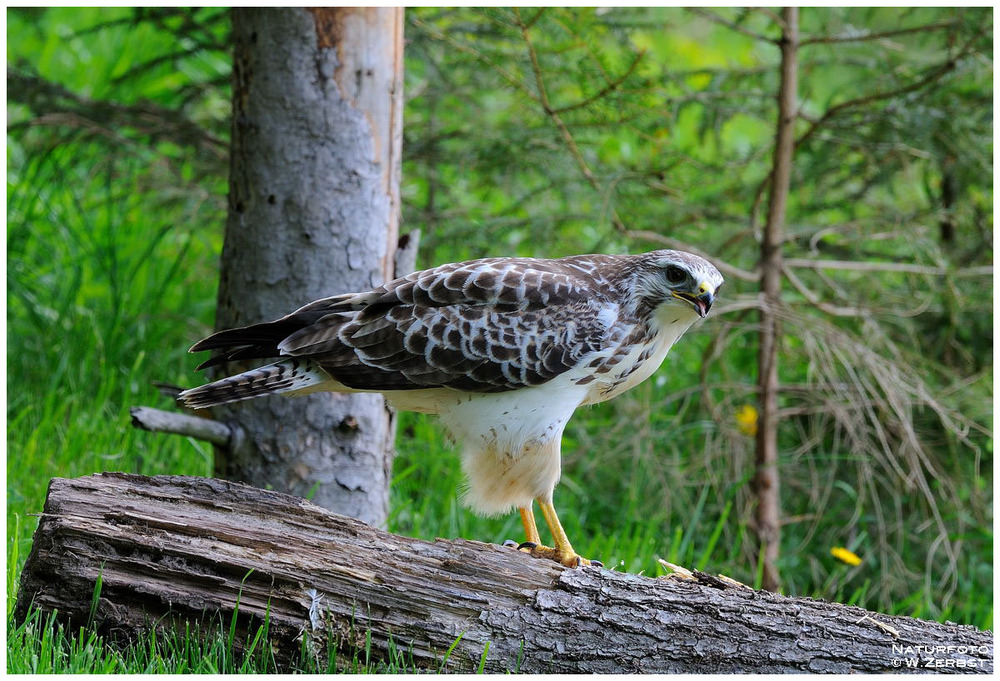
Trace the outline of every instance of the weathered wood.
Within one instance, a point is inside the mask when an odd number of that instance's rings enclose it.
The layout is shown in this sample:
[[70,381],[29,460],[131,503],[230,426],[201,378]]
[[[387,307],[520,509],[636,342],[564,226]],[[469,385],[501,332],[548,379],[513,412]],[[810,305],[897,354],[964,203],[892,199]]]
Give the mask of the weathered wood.
[[236,428],[214,420],[177,412],[170,412],[149,407],[139,406],[130,409],[131,422],[134,427],[152,432],[163,432],[182,435],[209,442],[219,446],[228,447],[234,435]]
[[859,608],[761,592],[706,577],[704,582],[654,579],[593,568],[571,569],[506,548],[467,540],[429,542],[392,535],[292,496],[220,480],[169,476],[148,477],[111,473],[73,479],[53,479],[22,579],[15,616],[23,619],[30,602],[81,623],[91,618],[91,599],[98,576],[103,583],[93,621],[102,630],[127,636],[152,625],[160,627],[218,612],[228,624],[238,600],[240,635],[267,616],[275,652],[282,664],[292,661],[305,634],[308,650],[324,655],[327,635],[336,637],[342,655],[346,646],[361,645],[369,631],[374,655],[387,655],[390,639],[418,663],[436,669],[454,643],[447,665],[454,669],[475,668],[489,642],[486,667],[490,671],[567,672],[883,672],[931,664],[950,671],[989,672],[993,667],[992,635],[969,627],[872,613]]

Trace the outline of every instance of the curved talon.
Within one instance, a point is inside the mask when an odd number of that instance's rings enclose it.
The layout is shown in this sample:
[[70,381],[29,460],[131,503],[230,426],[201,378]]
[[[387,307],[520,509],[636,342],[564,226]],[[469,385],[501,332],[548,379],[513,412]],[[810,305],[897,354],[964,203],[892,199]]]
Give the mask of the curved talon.
[[509,539],[503,540],[502,546],[508,548],[520,548],[519,544],[513,540]]
[[559,553],[555,549],[552,554],[546,556],[568,567],[578,567],[590,566],[602,568],[604,564],[600,561],[587,559],[578,554],[574,554],[565,558],[565,554]]
[[542,545],[537,545],[532,542],[524,542],[517,548],[528,553],[535,558],[545,559],[554,561],[566,567],[575,568],[586,566],[590,566],[603,567],[602,562],[589,560],[575,553],[568,554],[557,549]]
[[575,552],[560,522],[550,499],[540,497],[535,498],[553,535],[554,548],[542,545],[534,518],[530,503],[519,510],[524,529],[528,540],[516,546],[518,550],[528,552],[532,557],[549,559],[568,567],[594,566],[603,568],[603,563],[586,559]]

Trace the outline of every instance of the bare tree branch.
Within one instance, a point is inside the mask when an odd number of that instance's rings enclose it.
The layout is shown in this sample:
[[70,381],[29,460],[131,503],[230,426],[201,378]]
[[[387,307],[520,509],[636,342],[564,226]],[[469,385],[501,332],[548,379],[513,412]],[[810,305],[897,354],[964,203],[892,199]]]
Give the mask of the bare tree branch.
[[828,260],[817,260],[798,258],[786,258],[783,263],[786,267],[803,268],[823,270],[869,271],[907,273],[920,274],[931,276],[978,277],[991,277],[993,273],[993,266],[981,266],[951,270],[946,268],[912,264],[862,261]]
[[133,427],[152,432],[161,432],[180,435],[206,441],[219,446],[230,446],[235,434],[234,427],[218,421],[182,413],[165,411],[149,407],[132,407],[130,411]]
[[800,42],[801,46],[820,44],[836,44],[852,42],[871,41],[896,37],[909,34],[951,29],[960,25],[959,21],[950,21],[882,32],[870,32],[864,31],[856,33],[813,37],[804,39]]
[[621,86],[635,70],[638,65],[645,54],[645,49],[638,52],[630,65],[621,76],[609,82],[599,91],[593,95],[573,104],[563,106],[554,110],[553,113],[559,114],[583,108],[600,99],[607,95]]
[[533,101],[539,101],[538,96],[517,77],[485,54],[463,43],[457,41],[446,33],[436,30],[424,21],[415,13],[406,12],[407,19],[415,26],[419,28],[432,38],[440,41],[463,53],[471,56],[482,63],[487,65],[491,68],[509,85],[528,97]]
[[781,31],[785,31],[788,28],[782,16],[770,9],[765,7],[751,7],[749,10],[762,14],[771,20]]
[[[570,153],[587,182],[598,192],[602,193],[600,184],[586,161],[566,123],[562,119],[558,112],[551,104],[548,97],[544,79],[536,51],[530,36],[529,26],[522,20],[519,8],[514,7],[514,12],[530,59],[538,93],[537,98],[543,109],[559,130],[565,142]],[[626,228],[613,206],[610,210],[611,222],[618,231],[625,232]]]
[[757,40],[773,44],[779,43],[778,40],[750,30],[736,24],[714,13],[704,9],[698,8],[688,8],[688,10],[713,22],[727,27],[728,28]]
[[786,267],[782,267],[782,272],[795,289],[812,305],[824,312],[833,316],[851,317],[866,316],[870,312],[858,307],[843,307],[832,305],[821,300],[819,296],[805,285],[795,274]]
[[842,102],[827,109],[821,117],[813,122],[808,130],[796,140],[795,145],[800,146],[810,139],[816,132],[838,115],[847,110],[862,107],[876,102],[895,98],[922,89],[940,79],[953,70],[961,59],[971,52],[973,47],[981,36],[989,27],[984,27],[984,29],[974,34],[956,54],[936,67],[927,75],[919,80],[892,90],[874,93]]

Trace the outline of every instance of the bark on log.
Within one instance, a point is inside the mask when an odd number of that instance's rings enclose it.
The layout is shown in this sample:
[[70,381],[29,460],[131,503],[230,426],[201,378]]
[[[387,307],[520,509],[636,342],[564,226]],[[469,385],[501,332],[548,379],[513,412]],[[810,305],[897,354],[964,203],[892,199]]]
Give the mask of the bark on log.
[[[451,646],[446,666],[456,670],[476,668],[487,644],[486,670],[499,672],[868,672],[926,670],[992,672],[992,635],[970,627],[876,614],[861,609],[804,598],[790,598],[710,579],[700,582],[654,579],[595,568],[569,569],[504,547],[464,540],[428,542],[391,535],[298,498],[222,480],[172,476],[149,477],[108,473],[78,479],[52,479],[46,504],[22,578],[14,617],[21,620],[31,602],[79,623],[90,620],[106,632],[130,636],[149,626],[163,627],[219,612],[227,624],[239,602],[237,643],[267,615],[273,648],[281,663],[293,663],[304,635],[313,654],[325,654],[327,636],[336,637],[341,656],[347,646],[362,646],[369,631],[373,654],[387,656],[391,641],[418,664],[437,669]],[[97,608],[91,613],[94,586],[100,576],[102,583]]]

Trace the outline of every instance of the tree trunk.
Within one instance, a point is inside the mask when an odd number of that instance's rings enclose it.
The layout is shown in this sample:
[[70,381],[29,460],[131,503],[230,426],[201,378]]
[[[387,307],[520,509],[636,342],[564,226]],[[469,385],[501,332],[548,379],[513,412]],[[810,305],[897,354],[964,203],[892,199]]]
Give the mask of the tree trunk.
[[785,8],[782,15],[785,24],[781,44],[781,73],[778,116],[768,217],[762,236],[760,261],[762,305],[760,319],[758,369],[758,389],[760,408],[756,440],[754,490],[757,500],[754,518],[754,527],[761,545],[760,558],[762,572],[762,587],[773,592],[779,588],[780,580],[777,564],[780,545],[780,504],[777,443],[779,378],[777,368],[779,329],[777,313],[780,297],[782,259],[781,246],[794,149],[794,127],[797,111],[798,8]]
[[[220,616],[228,627],[238,606],[236,653],[267,617],[272,648],[280,665],[302,666],[296,652],[306,650],[323,670],[330,636],[335,639],[340,660],[368,644],[375,659],[386,659],[395,647],[419,667],[470,670],[482,663],[490,672],[881,672],[924,668],[992,672],[992,637],[971,627],[875,614],[858,608],[761,592],[700,573],[700,582],[649,578],[594,568],[571,569],[506,548],[465,540],[427,542],[391,535],[291,496],[226,481],[189,477],[104,474],[74,479],[53,479],[19,591],[14,618],[23,620],[31,603],[74,623],[92,622],[100,631],[127,639],[149,626],[163,627]],[[92,598],[99,579],[99,599]]]
[[[275,319],[316,298],[372,288],[393,276],[393,252],[398,236],[402,93],[402,10],[393,8],[277,9],[233,9],[234,64],[232,145],[229,208],[221,270],[216,327],[222,329]],[[380,394],[319,394],[293,400],[271,397],[218,408],[216,418],[240,425],[249,446],[217,450],[216,472],[220,476],[310,497],[321,506],[380,525],[385,523],[395,423]],[[230,372],[249,368],[250,364],[231,363]]]

